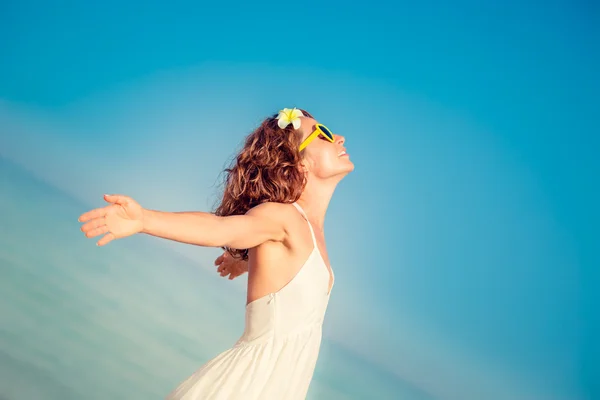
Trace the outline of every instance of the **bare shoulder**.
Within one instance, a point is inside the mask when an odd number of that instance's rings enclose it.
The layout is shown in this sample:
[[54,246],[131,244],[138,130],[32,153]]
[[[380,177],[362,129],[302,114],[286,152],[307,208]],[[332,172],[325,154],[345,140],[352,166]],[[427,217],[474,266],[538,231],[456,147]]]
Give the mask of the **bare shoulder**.
[[297,212],[291,204],[268,202],[257,205],[246,212],[246,215],[253,219],[254,221],[263,225],[276,233],[276,236],[282,241],[286,239],[290,231],[290,222],[294,220],[293,213]]
[[290,204],[279,203],[273,202],[266,202],[249,209],[246,214],[254,216],[271,218],[272,219],[284,221],[288,219],[295,212],[294,207]]
[[250,209],[246,214],[247,215],[257,219],[277,228],[275,229],[282,235],[280,236],[281,241],[286,241],[289,237],[290,232],[294,231],[294,227],[297,223],[296,218],[298,216],[298,212],[292,204],[279,203],[273,202],[265,202]]

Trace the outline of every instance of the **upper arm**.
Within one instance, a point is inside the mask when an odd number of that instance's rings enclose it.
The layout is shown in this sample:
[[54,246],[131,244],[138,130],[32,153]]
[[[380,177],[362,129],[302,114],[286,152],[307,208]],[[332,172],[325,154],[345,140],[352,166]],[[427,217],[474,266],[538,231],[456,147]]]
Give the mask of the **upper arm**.
[[226,233],[227,240],[224,246],[236,249],[247,249],[252,248],[269,241],[283,242],[286,236],[285,220],[286,206],[282,204],[274,203],[263,203],[251,209],[244,215],[239,215],[223,217],[222,228]]

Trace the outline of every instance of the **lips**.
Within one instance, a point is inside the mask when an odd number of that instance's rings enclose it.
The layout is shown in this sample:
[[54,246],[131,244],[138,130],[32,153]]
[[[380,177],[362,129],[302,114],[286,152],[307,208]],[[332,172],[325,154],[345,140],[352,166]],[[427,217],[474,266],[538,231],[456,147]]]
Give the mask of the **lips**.
[[344,156],[347,155],[346,150],[342,150],[338,155],[338,157]]

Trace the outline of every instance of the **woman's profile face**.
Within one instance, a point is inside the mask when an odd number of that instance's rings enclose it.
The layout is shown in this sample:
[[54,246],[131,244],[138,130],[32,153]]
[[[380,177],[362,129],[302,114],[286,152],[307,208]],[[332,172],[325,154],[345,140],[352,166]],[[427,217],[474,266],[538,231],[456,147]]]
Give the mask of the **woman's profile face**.
[[[342,178],[354,169],[354,165],[346,151],[345,144],[345,138],[341,135],[334,134],[334,141],[333,143],[324,138],[320,135],[311,141],[303,151],[304,161],[309,173],[320,179],[327,179],[335,177]],[[317,121],[311,118],[301,118],[302,123],[300,129],[302,133],[302,142],[314,132]]]

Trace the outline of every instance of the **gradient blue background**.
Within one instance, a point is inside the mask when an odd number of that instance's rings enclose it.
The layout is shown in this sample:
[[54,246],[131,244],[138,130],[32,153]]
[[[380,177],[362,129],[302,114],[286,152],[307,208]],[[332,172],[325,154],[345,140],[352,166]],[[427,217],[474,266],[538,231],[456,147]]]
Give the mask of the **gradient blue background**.
[[92,2],[3,1],[0,10],[0,399],[159,399],[196,368],[234,342],[243,331],[245,277],[231,282],[217,276],[211,262],[220,252],[143,237],[129,238],[99,249],[79,232],[78,214],[103,204],[102,193],[125,193],[146,207],[164,210],[211,210],[219,196],[219,173],[260,119],[285,107],[304,107],[336,132],[344,134],[356,169],[337,189],[326,223],[329,250],[336,276],[321,355],[309,399],[493,399],[578,400],[600,398],[598,285],[599,213],[600,10],[596,2],[434,2],[304,3]]

